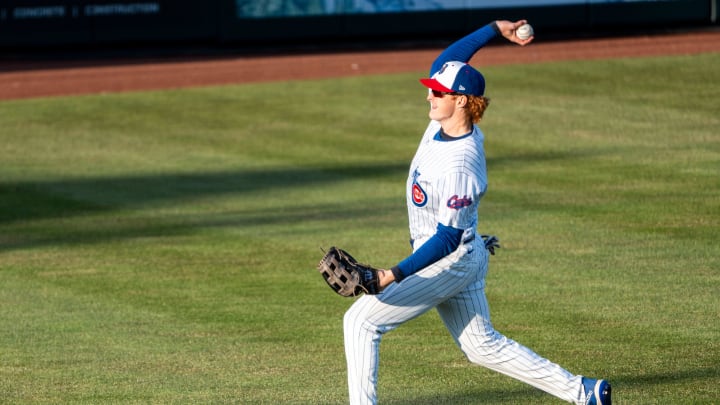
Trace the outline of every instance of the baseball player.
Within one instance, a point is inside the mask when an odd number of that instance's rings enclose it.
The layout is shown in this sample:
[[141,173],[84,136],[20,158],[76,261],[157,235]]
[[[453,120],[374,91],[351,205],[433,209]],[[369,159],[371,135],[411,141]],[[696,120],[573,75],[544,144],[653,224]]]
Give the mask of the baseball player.
[[413,253],[393,268],[379,270],[381,293],[376,295],[365,294],[354,303],[344,316],[344,337],[348,374],[350,404],[376,404],[380,341],[384,334],[435,307],[459,347],[470,361],[522,381],[568,402],[579,404],[611,405],[611,388],[607,381],[573,374],[496,331],[492,325],[484,289],[489,255],[482,237],[478,233],[478,205],[487,188],[487,175],[483,143],[484,135],[477,125],[490,101],[484,96],[485,82],[482,74],[467,64],[473,55],[492,39],[499,36],[523,46],[531,42],[533,37],[522,40],[515,35],[515,30],[527,21],[496,21],[485,26],[454,43],[442,52],[432,65],[429,78],[420,80],[428,89],[429,115],[430,121],[410,166],[406,189],[410,234]]

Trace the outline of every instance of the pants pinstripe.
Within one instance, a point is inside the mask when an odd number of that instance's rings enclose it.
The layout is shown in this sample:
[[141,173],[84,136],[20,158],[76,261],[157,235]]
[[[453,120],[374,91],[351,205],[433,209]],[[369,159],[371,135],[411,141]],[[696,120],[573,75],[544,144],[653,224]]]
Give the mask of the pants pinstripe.
[[350,405],[376,404],[380,341],[384,334],[436,307],[446,327],[460,348],[470,361],[522,381],[568,402],[580,403],[582,387],[582,376],[574,375],[523,346],[495,331],[490,320],[488,305],[484,290],[489,256],[480,237],[471,242],[460,246],[456,251],[399,283],[393,283],[380,295],[364,295],[355,302],[344,316],[344,336],[348,375]]

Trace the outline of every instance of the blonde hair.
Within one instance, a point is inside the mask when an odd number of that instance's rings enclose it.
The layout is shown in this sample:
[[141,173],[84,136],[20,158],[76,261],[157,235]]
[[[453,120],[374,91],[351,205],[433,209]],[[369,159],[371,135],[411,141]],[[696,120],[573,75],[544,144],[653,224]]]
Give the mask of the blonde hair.
[[480,122],[483,116],[486,109],[490,103],[490,98],[483,96],[479,96],[467,95],[467,107],[469,116],[472,122],[476,123]]

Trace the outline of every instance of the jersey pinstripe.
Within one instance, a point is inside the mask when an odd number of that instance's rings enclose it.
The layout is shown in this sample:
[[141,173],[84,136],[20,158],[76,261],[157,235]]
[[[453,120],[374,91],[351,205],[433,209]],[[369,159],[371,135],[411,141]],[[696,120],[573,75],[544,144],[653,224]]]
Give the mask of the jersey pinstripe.
[[470,135],[450,141],[438,140],[440,125],[437,121],[431,121],[426,130],[411,164],[407,182],[407,205],[411,240],[423,241],[435,234],[438,223],[459,229],[474,229],[477,225],[479,203],[487,188],[487,176],[483,146],[484,136],[478,127],[474,126]]

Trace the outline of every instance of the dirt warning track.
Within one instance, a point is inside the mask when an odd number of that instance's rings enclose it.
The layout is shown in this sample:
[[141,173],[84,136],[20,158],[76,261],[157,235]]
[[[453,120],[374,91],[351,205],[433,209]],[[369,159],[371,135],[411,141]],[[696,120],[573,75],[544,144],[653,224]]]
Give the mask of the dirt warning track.
[[[418,49],[383,51],[360,51],[254,56],[219,56],[154,58],[41,62],[0,61],[0,100],[69,95],[161,89],[271,81],[309,79],[418,71],[424,71],[441,49]],[[544,42],[540,39],[521,49],[515,45],[498,41],[485,48],[470,62],[477,67],[505,64],[534,63],[561,60],[585,60],[624,57],[635,57],[720,52],[720,30],[709,29],[694,32],[612,38],[553,41]]]

